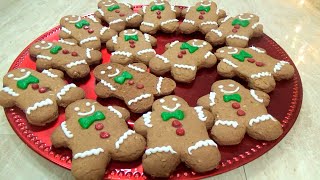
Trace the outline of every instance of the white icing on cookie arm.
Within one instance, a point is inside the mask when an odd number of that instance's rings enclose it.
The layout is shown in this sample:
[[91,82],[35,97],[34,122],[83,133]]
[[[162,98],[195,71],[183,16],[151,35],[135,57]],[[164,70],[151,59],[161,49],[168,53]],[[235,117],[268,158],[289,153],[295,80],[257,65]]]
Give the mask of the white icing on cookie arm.
[[104,152],[105,151],[101,148],[94,148],[96,149],[91,149],[83,152],[77,153],[73,156],[74,159],[83,158],[94,155],[98,156],[99,154]]
[[266,106],[268,106],[270,101],[270,97],[267,93],[257,90],[250,89],[250,94],[254,100],[260,103],[262,103]]
[[72,32],[68,29],[65,27],[61,27],[61,30],[59,34],[59,37],[63,38],[67,38],[71,37]]
[[197,105],[200,106],[201,106],[208,110],[214,106],[215,104],[215,94],[214,92],[210,92],[210,94],[205,95],[201,97],[197,100]]
[[195,145],[190,146],[188,149],[187,148],[189,154],[192,155],[192,151],[197,150],[199,148],[204,147],[211,146],[216,148],[217,146],[217,144],[212,140],[201,140],[197,142],[196,141]]
[[156,46],[157,42],[157,39],[153,36],[149,34],[145,33],[144,32],[144,37],[146,42],[150,42],[152,46]]
[[176,154],[177,152],[173,150],[174,149],[170,146],[161,146],[163,147],[148,148],[145,152],[146,155],[149,155],[157,153],[167,153]]
[[135,121],[134,126],[134,130],[139,134],[143,135],[145,137],[147,136],[147,132],[148,128],[152,128],[153,126],[151,121],[152,113],[151,111],[148,112],[142,115],[139,119]]
[[119,149],[121,144],[123,144],[123,142],[127,139],[128,139],[129,136],[135,134],[136,132],[132,130],[129,130],[127,131],[121,136],[119,138],[115,143],[115,148],[118,149]]

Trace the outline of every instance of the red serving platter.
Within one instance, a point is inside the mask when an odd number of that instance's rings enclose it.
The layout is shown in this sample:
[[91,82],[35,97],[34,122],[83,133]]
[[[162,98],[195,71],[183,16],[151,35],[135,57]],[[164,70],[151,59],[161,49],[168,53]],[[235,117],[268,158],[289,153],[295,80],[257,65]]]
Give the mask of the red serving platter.
[[[246,135],[240,145],[230,146],[218,146],[222,156],[221,164],[215,170],[205,173],[196,173],[182,164],[177,169],[170,177],[170,179],[198,179],[217,175],[232,170],[256,159],[271,149],[284,138],[294,124],[299,114],[302,102],[302,83],[298,72],[295,66],[295,72],[293,80],[278,82],[275,90],[270,94],[271,100],[268,111],[281,122],[284,132],[277,140],[271,142],[257,141]],[[71,169],[71,162],[72,158],[70,149],[56,149],[51,146],[50,136],[53,131],[64,119],[64,109],[60,108],[60,115],[57,121],[51,123],[44,127],[37,127],[27,123],[24,112],[16,107],[5,108],[5,113],[10,124],[20,139],[36,152],[45,158],[67,169]],[[177,87],[173,93],[185,99],[191,106],[195,106],[198,98],[210,92],[210,88],[212,83],[223,78],[218,75],[216,69],[216,65],[212,68],[198,71],[196,79],[190,84],[185,84],[177,83]],[[105,179],[147,179],[152,178],[143,173],[143,169],[141,163],[141,159],[134,162],[126,163],[113,161],[109,164],[105,175]],[[30,58],[28,51],[31,44],[41,40],[58,40],[59,25],[39,37],[26,47],[15,60],[9,70],[21,67],[26,67],[35,69],[35,61]],[[266,34],[261,37],[250,40],[249,44],[266,49],[268,54],[275,58],[290,62],[294,66],[293,62],[283,49]],[[116,99],[98,99],[94,93],[95,79],[92,72],[89,77],[81,80],[72,81],[70,78],[65,78],[69,83],[73,82],[85,90],[87,98],[96,99],[103,105],[119,105],[125,107],[124,103]],[[165,44],[176,40],[183,41],[187,41],[194,38],[201,39],[205,39],[201,33],[189,35],[156,33],[158,43],[155,49],[158,54],[163,54]],[[110,52],[104,47],[102,48],[103,58],[103,63],[109,63]],[[128,124],[132,129],[133,123],[141,114],[132,114]],[[239,79],[235,79],[245,85],[247,84]],[[135,9],[141,8],[143,6],[135,6]]]

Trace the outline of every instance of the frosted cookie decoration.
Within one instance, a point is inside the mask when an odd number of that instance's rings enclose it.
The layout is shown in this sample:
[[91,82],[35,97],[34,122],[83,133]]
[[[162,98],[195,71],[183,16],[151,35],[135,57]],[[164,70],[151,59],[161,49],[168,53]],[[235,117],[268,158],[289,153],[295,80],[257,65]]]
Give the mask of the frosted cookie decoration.
[[147,6],[144,6],[137,12],[143,16],[143,20],[140,26],[140,30],[143,32],[151,34],[155,34],[158,30],[160,30],[166,33],[171,33],[175,32],[178,28],[179,27],[179,23],[177,17],[179,17],[181,12],[181,9],[172,5],[170,5],[168,1],[162,0],[155,0],[152,2]]
[[95,91],[98,97],[102,98],[115,97],[123,100],[131,111],[137,113],[141,113],[151,108],[154,101],[154,96],[161,96],[170,94],[174,90],[176,86],[175,82],[171,79],[168,78],[158,77],[148,72],[147,71],[147,66],[141,63],[135,63],[124,66],[119,64],[113,63],[98,65],[94,70],[94,75],[98,83],[96,84]]
[[134,29],[128,29],[119,33],[119,36],[117,35],[107,42],[106,46],[108,50],[113,51],[115,51],[111,53],[110,61],[112,62],[121,64],[126,65],[130,63],[136,62],[140,62],[143,63],[147,65],[149,64],[149,60],[154,57],[156,53],[152,46],[156,46],[157,41],[156,38],[148,34],[144,33],[144,35],[141,31]]
[[96,16],[101,19],[107,22],[108,23],[110,28],[113,29],[118,32],[122,31],[128,27],[139,27],[142,21],[142,16],[139,14],[133,11],[133,7],[131,4],[125,3],[119,3],[113,0],[103,0],[98,3],[98,9],[95,13]]
[[39,126],[43,126],[48,123],[54,121],[58,116],[58,106],[66,107],[69,104],[77,100],[84,98],[85,95],[83,90],[72,83],[67,85],[63,79],[63,74],[61,71],[52,69],[48,70],[43,70],[42,73],[26,68],[13,69],[5,75],[3,79],[3,87],[0,91],[0,105],[4,107],[11,107],[16,106],[25,112],[27,120],[31,124]]
[[252,46],[248,48],[224,47],[217,50],[215,54],[220,61],[217,67],[217,71],[221,76],[230,78],[236,76],[242,78],[248,82],[249,87],[266,92],[266,93],[270,92],[275,89],[276,84],[275,80],[278,81],[286,79],[291,79],[294,74],[294,69],[292,65],[288,62],[275,59],[268,55],[264,49]]
[[200,106],[196,107],[190,107],[185,100],[177,96],[170,95],[159,99],[153,103],[152,110],[141,117],[135,122],[134,127],[136,132],[143,135],[147,138],[147,148],[143,156],[142,165],[145,173],[149,174],[154,177],[168,177],[182,161],[196,172],[205,172],[214,169],[220,161],[220,153],[215,142],[208,137],[207,129],[211,128],[213,124],[213,118],[211,113]]
[[100,24],[101,20],[92,15],[89,15],[83,18],[79,16],[73,15],[69,15],[61,18],[60,22],[61,30],[59,34],[59,37],[65,39],[71,38],[76,40],[79,45],[81,47],[93,49],[100,50],[101,46],[101,43],[103,43],[109,40],[113,36],[117,34],[118,33],[114,30],[109,28],[110,27],[105,27]]
[[81,78],[85,77],[90,73],[90,69],[89,65],[96,64],[101,62],[102,55],[100,51],[94,50],[87,48],[85,48],[78,46],[77,41],[73,39],[61,39],[54,42],[45,41],[41,41],[36,43],[31,46],[29,51],[30,55],[36,58],[36,62],[37,70],[41,70],[48,69],[52,68],[61,70],[65,72],[72,78]]
[[179,28],[180,32],[184,33],[185,34],[190,34],[194,32],[199,31],[203,33],[203,34],[207,34],[211,29],[217,29],[218,27],[218,20],[225,17],[226,15],[225,11],[218,8],[215,2],[214,2],[210,0],[204,0],[206,1],[201,1],[197,3],[193,6],[183,9],[181,14],[185,17],[184,18],[183,22],[180,24]]
[[197,104],[202,106],[206,109],[211,110],[215,120],[211,133],[212,138],[220,145],[235,145],[240,143],[246,133],[251,137],[258,140],[272,141],[278,138],[283,132],[280,122],[276,118],[269,114],[266,108],[270,101],[269,95],[261,91],[250,89],[252,90],[247,89],[240,84],[232,80],[221,80],[214,83],[211,88],[211,92],[209,94],[202,97],[198,100]]
[[132,130],[128,129],[125,119],[129,118],[129,113],[126,109],[116,106],[110,106],[104,107],[94,100],[84,99],[70,104],[66,109],[66,119],[61,125],[56,128],[51,137],[52,145],[57,148],[62,147],[66,147],[72,150],[72,166],[71,171],[75,179],[81,179],[85,180],[90,179],[102,179],[105,173],[105,170],[111,159],[121,161],[132,161],[138,159],[144,152],[146,143],[144,138]]
[[256,15],[248,13],[244,13],[234,17],[232,17],[228,16],[224,18],[223,18],[218,21],[219,27],[218,29],[213,29],[209,32],[206,35],[205,39],[212,44],[215,45],[225,44],[229,46],[242,47],[247,47],[248,45],[248,41],[253,37],[259,37],[263,35],[263,27],[259,22],[259,17]]
[[177,81],[182,82],[189,83],[195,79],[197,70],[203,68],[209,68],[215,65],[217,60],[215,56],[212,52],[211,54],[212,46],[205,41],[196,39],[192,39],[187,42],[183,42],[175,41],[166,45],[166,51],[161,55],[157,54],[154,58],[150,60],[149,64],[149,68],[150,68],[152,72],[158,75],[162,75],[167,72],[171,71],[173,78]]

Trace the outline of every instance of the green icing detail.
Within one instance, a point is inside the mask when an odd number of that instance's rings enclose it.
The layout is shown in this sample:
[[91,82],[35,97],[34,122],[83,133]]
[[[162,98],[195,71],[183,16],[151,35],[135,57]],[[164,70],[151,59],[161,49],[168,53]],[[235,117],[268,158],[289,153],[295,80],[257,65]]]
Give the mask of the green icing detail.
[[75,27],[79,29],[83,28],[83,26],[89,26],[90,24],[87,20],[83,19],[79,21],[80,22],[75,23]]
[[125,41],[134,40],[134,41],[138,41],[138,35],[126,35],[124,36],[125,40]]
[[185,42],[181,44],[183,45],[180,46],[181,51],[182,50],[186,49],[190,52],[188,53],[193,53],[199,49],[199,47],[193,46]]
[[212,9],[211,8],[210,6],[201,6],[203,5],[199,6],[196,10],[199,12],[200,11],[204,11],[208,12]]
[[151,7],[151,11],[159,10],[162,11],[166,8],[165,7],[164,5],[154,5]]
[[253,56],[247,52],[243,50],[241,50],[240,53],[236,54],[233,54],[232,57],[242,62],[244,62],[245,58],[252,58]]
[[96,111],[95,113],[90,116],[80,118],[78,121],[81,127],[85,129],[88,129],[94,122],[103,120],[105,119],[105,115],[100,111]]
[[243,27],[247,27],[250,23],[250,22],[251,21],[247,20],[234,19],[232,22],[233,27],[235,25],[239,25]]
[[17,87],[24,90],[27,89],[27,88],[29,84],[34,84],[39,83],[39,79],[36,77],[32,75],[29,75],[29,76],[23,79],[17,81]]
[[167,121],[172,118],[175,118],[179,120],[183,120],[185,116],[184,117],[184,112],[181,110],[177,110],[173,112],[163,112],[162,111],[161,116],[163,120],[163,121]]
[[236,93],[237,94],[224,95],[223,98],[224,102],[234,101],[241,102],[241,96],[240,95]]
[[132,77],[134,76],[130,73],[126,71],[125,71],[120,75],[116,76],[114,79],[115,82],[119,84],[123,84],[126,80],[134,78]]
[[57,54],[61,49],[62,51],[62,47],[60,46],[55,46],[51,48],[50,51],[51,54]]
[[111,5],[113,6],[108,7],[108,11],[113,11],[117,9],[120,9],[120,7],[117,3],[116,5]]

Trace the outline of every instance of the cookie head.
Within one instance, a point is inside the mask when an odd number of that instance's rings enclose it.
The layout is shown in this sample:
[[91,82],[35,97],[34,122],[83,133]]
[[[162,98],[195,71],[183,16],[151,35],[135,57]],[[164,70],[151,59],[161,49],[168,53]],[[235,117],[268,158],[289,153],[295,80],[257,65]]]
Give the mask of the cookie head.
[[30,51],[34,53],[34,54],[38,54],[42,51],[45,50],[49,50],[53,47],[53,43],[42,40],[43,41],[40,41],[34,44],[30,47]]
[[239,14],[239,15],[235,17],[241,20],[257,21],[259,21],[259,17],[254,14],[248,13],[241,13],[243,14]]
[[18,81],[23,80],[27,78],[31,75],[32,72],[29,70],[21,68],[17,69],[15,69],[11,71],[5,76],[4,77],[4,81],[8,83],[16,83]]
[[212,90],[213,91],[217,93],[218,95],[218,93],[225,94],[233,94],[239,92],[240,88],[241,88],[241,84],[238,83],[232,80],[221,80],[223,81],[218,81],[213,84],[211,88]]
[[93,115],[97,110],[101,108],[99,104],[95,101],[94,100],[84,99],[85,100],[80,100],[73,103],[69,105],[66,109],[66,114],[67,118],[70,118],[70,116],[74,116],[78,118],[89,116]]
[[107,7],[114,6],[112,5],[119,4],[114,0],[103,0],[99,2],[99,6],[100,5]]
[[69,16],[64,16],[62,19],[61,17],[60,24],[64,26],[65,25],[70,24],[74,24],[81,21],[81,17],[76,15],[67,15]]
[[127,29],[125,30],[121,32],[120,32],[119,36],[122,37],[126,36],[134,38],[134,36],[139,35],[137,36],[142,36],[143,34],[139,31],[135,29]]
[[188,107],[189,107],[188,103],[183,99],[177,96],[171,95],[172,96],[167,96],[157,100],[158,101],[155,101],[152,107],[154,111],[156,110],[161,111],[165,111],[172,112],[177,110],[178,109],[184,109]]
[[212,48],[212,46],[207,42],[203,40],[198,39],[194,39],[189,41],[188,40],[188,44],[193,45],[191,46],[198,47],[200,49],[204,49],[208,51],[210,51]]
[[114,63],[110,63],[106,66],[98,66],[94,71],[95,76],[100,79],[112,79],[121,74],[122,72],[122,66]]

